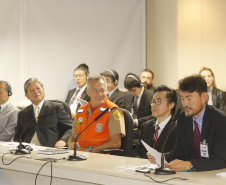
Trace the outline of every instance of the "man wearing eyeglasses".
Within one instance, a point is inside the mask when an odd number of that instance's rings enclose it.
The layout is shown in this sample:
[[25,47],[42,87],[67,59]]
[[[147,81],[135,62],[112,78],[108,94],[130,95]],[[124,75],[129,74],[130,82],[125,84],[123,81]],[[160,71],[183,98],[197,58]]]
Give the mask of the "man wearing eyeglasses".
[[[165,164],[166,167],[171,169],[175,171],[182,171],[186,170],[197,171],[204,171],[220,169],[226,168],[226,145],[225,147],[226,139],[226,118],[225,113],[210,105],[206,104],[206,100],[208,96],[207,91],[207,85],[204,79],[199,75],[192,75],[179,80],[179,87],[181,100],[185,111],[181,113],[178,120],[177,138],[172,150],[164,155],[166,159],[169,163]],[[153,163],[155,161],[154,156],[148,155],[149,160]]]
[[[154,93],[153,99],[151,100],[151,104],[152,116],[155,118],[142,124],[140,131],[140,139],[137,144],[136,147],[133,152],[134,156],[143,158],[147,158],[147,154],[146,156],[147,151],[141,142],[141,139],[149,145],[157,150],[157,151],[162,152],[163,146],[165,142],[164,152],[166,152],[170,151],[173,147],[176,137],[176,132],[177,124],[174,118],[174,120],[173,121],[173,116],[175,112],[176,102],[177,104],[177,98],[176,91],[164,85],[157,87]],[[166,138],[169,133],[168,139],[166,141]]]
[[[115,149],[120,148],[121,144],[121,139],[125,134],[125,125],[124,118],[120,110],[117,105],[110,101],[107,97],[107,84],[106,79],[102,76],[93,76],[88,79],[87,84],[87,93],[90,97],[90,102],[86,105],[82,106],[79,108],[73,123],[72,134],[69,140],[68,145],[70,149],[74,149],[74,144],[76,141],[77,150],[82,151],[95,152],[99,152],[103,149]],[[101,113],[105,113],[101,117],[97,118]],[[81,134],[78,138],[76,137]],[[107,112],[103,112],[107,110]],[[94,119],[99,118],[96,120]]]
[[88,66],[83,65],[79,65],[74,71],[74,76],[75,82],[77,86],[77,87],[69,91],[66,99],[66,103],[68,103],[70,107],[71,111],[72,118],[73,120],[75,116],[78,109],[81,105],[82,104],[78,102],[84,99],[87,103],[90,99],[86,92],[88,73]]

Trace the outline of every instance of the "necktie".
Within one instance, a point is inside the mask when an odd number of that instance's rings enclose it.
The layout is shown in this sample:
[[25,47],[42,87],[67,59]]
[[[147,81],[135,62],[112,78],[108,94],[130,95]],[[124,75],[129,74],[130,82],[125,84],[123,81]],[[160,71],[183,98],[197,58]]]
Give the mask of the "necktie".
[[198,123],[194,120],[194,123],[195,127],[193,133],[193,146],[194,150],[195,158],[201,158],[200,151],[200,137],[201,139],[200,132],[198,127]]
[[71,100],[70,99],[69,105],[73,104],[80,90],[81,89],[77,89]]
[[153,140],[153,148],[158,138],[158,131],[160,128],[158,124],[157,123],[156,131],[155,129]]
[[137,109],[138,105],[137,107],[138,102],[138,98],[137,95],[134,99],[133,110],[133,119],[136,119],[137,117]]
[[[40,146],[40,145],[37,135],[36,130],[32,139],[32,143],[38,146]],[[35,108],[35,114],[36,124],[38,121],[39,112],[39,108],[37,105]]]
[[37,123],[38,121],[39,111],[39,107],[37,105],[35,108],[35,117]]

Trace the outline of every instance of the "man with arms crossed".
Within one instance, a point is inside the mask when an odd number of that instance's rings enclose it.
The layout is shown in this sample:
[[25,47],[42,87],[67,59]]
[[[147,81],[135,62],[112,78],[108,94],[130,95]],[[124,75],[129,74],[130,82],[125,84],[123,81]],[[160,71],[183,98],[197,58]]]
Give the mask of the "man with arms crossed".
[[[86,105],[80,107],[76,115],[76,117],[73,123],[72,131],[72,135],[68,141],[68,145],[70,149],[74,149],[74,143],[77,136],[87,127],[87,128],[77,139],[77,150],[84,151],[95,152],[99,152],[103,149],[116,148],[120,148],[121,144],[121,137],[125,135],[125,125],[123,116],[117,105],[116,105],[107,99],[107,84],[105,78],[102,76],[93,76],[88,79],[87,84],[87,93],[90,97],[90,102]],[[110,109],[101,117],[96,121],[93,120],[102,113],[106,108]]]
[[[173,149],[173,150],[165,154],[165,158],[169,163],[164,165],[167,167],[175,171],[193,170],[194,171],[203,171],[212,170],[226,168],[226,117],[223,112],[219,110],[212,106],[205,103],[207,98],[207,85],[204,79],[199,75],[193,75],[185,78],[179,81],[179,87],[181,100],[185,111],[179,115],[178,126],[177,139]],[[155,160],[152,156],[148,154],[148,157],[151,162],[155,162]]]

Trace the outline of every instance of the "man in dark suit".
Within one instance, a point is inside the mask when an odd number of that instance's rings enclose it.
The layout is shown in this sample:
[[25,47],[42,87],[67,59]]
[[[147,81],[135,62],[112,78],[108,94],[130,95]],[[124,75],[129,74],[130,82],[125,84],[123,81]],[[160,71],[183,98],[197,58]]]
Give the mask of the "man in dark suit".
[[59,103],[54,103],[50,101],[44,100],[45,94],[43,84],[36,78],[31,78],[26,81],[24,85],[25,95],[32,103],[32,104],[19,112],[15,136],[13,141],[19,141],[21,136],[23,142],[32,143],[37,145],[53,147],[62,147],[66,146],[66,144],[71,134],[72,120],[68,114],[67,114],[63,104]]
[[[186,170],[203,171],[221,169],[226,167],[226,118],[225,114],[221,111],[205,103],[207,98],[207,85],[204,79],[199,75],[193,75],[185,78],[179,81],[179,87],[181,99],[185,112],[181,113],[178,120],[178,126],[177,139],[175,144],[173,150],[165,154],[165,158],[169,163],[164,165],[167,167],[175,171],[182,171]],[[154,162],[154,156],[148,155],[149,161]]]
[[[143,158],[147,158],[147,154],[146,156],[147,151],[145,147],[143,145],[140,140],[142,140],[150,146],[156,149],[157,151],[162,152],[162,150],[166,152],[170,151],[173,147],[176,137],[176,130],[177,126],[176,119],[173,119],[173,114],[174,116],[177,100],[177,98],[176,91],[167,87],[163,85],[158,87],[157,87],[154,93],[153,99],[151,100],[152,110],[152,115],[154,118],[142,124],[140,131],[140,139],[137,144],[136,147],[133,152],[134,156]],[[165,146],[163,150],[163,146],[165,142]],[[167,134],[168,136],[167,140],[166,141]]]
[[127,92],[125,97],[124,104],[122,108],[124,108],[132,113],[133,117],[134,126],[140,128],[142,124],[143,123],[151,118],[153,118],[151,114],[151,108],[150,101],[152,100],[153,94],[152,92],[143,87],[143,85],[141,83],[140,79],[137,75],[132,73],[128,73],[125,78],[124,83],[125,88],[130,92]]
[[109,70],[102,72],[101,75],[104,76],[107,82],[108,99],[120,107],[122,107],[124,102],[125,95],[126,93],[119,90],[117,86],[118,86],[119,81],[119,77],[118,73],[114,70]]
[[154,93],[155,87],[153,85],[154,79],[154,75],[153,71],[152,71],[149,69],[145,69],[143,70],[142,71],[140,77],[141,82],[145,88],[146,88],[152,92]]
[[74,71],[74,77],[77,87],[69,91],[66,99],[66,103],[68,103],[70,107],[71,111],[72,118],[73,120],[75,116],[78,109],[81,105],[81,102],[78,101],[84,100],[88,103],[90,99],[86,92],[87,86],[87,81],[89,72],[88,67],[86,64],[82,64],[84,65],[79,65]]

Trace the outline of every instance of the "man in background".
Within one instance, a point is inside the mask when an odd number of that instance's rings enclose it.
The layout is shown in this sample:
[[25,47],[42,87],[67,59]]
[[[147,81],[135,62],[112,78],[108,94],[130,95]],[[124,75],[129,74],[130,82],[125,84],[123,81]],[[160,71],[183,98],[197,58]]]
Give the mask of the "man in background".
[[101,75],[104,76],[107,82],[108,99],[117,105],[119,106],[117,107],[122,107],[124,100],[125,95],[126,93],[119,90],[118,85],[119,81],[119,77],[118,73],[114,70],[108,70],[103,72],[102,71]]
[[134,126],[139,128],[140,130],[141,125],[146,121],[151,119],[152,117],[150,101],[152,100],[153,94],[152,92],[143,87],[143,85],[141,83],[140,79],[137,75],[132,73],[128,73],[125,78],[124,83],[125,88],[128,90],[125,97],[123,108],[124,108],[132,113]]
[[73,120],[75,116],[78,109],[81,105],[81,102],[79,101],[86,100],[83,102],[88,102],[90,99],[86,92],[88,75],[89,75],[88,66],[84,64],[83,65],[79,65],[74,71],[74,77],[77,87],[69,91],[66,99],[66,103],[68,103],[70,107],[71,111],[72,118]]
[[155,87],[153,86],[154,78],[154,73],[149,69],[144,69],[141,73],[140,78],[141,82],[145,88],[146,88],[152,92],[154,93]]
[[12,90],[11,85],[6,81],[2,81],[1,79],[0,84],[0,141],[11,141],[15,133],[15,129],[17,121],[17,117],[19,110],[18,108],[13,105],[12,104],[9,100],[9,97],[12,96]]

